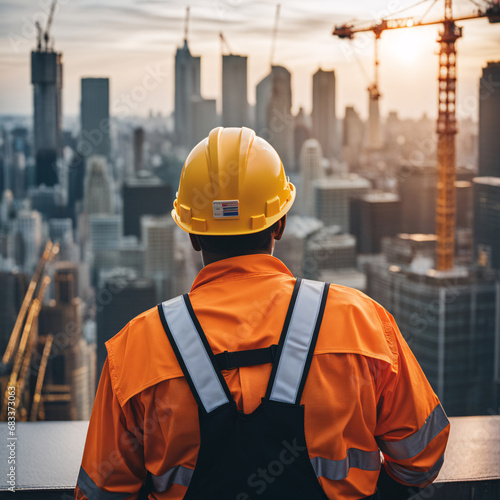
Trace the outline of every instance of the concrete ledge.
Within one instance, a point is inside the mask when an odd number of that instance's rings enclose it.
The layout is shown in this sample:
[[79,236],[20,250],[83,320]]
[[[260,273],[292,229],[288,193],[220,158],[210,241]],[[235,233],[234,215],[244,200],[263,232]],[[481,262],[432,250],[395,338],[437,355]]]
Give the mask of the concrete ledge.
[[[21,422],[16,425],[15,437],[16,499],[68,500],[72,498],[80,466],[88,425],[84,420],[71,422]],[[451,429],[449,445],[446,452],[444,465],[436,482],[412,498],[416,500],[432,499],[437,500],[450,500],[478,498],[484,500],[500,498],[500,416],[451,417]],[[9,451],[8,445],[9,432],[6,423],[0,423],[0,492],[8,490],[7,478]]]

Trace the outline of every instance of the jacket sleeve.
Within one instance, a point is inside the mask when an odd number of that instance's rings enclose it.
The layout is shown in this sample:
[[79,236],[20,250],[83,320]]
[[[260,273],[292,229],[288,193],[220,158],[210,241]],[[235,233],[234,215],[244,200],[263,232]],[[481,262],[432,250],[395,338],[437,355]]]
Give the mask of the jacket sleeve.
[[441,468],[450,428],[448,419],[441,405],[409,347],[400,332],[393,318],[385,311],[380,315],[387,334],[393,339],[393,350],[397,352],[397,364],[379,378],[379,396],[377,425],[375,435],[379,447],[383,454],[385,470],[391,478],[405,485],[415,487],[425,487],[435,479]]
[[139,428],[134,425],[134,411],[128,406],[122,408],[113,390],[110,377],[108,361],[106,359],[101,376],[90,420],[82,462],[75,492],[76,500],[104,498],[112,500],[136,499],[145,480],[147,472],[144,465],[142,436]]

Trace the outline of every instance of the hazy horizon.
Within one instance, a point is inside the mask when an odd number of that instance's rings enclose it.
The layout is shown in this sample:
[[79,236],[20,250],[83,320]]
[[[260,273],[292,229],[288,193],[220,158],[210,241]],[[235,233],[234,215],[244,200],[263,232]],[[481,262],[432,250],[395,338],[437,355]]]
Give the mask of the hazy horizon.
[[[183,43],[185,10],[188,4],[191,8],[188,39],[191,53],[202,57],[202,95],[206,98],[217,98],[220,111],[221,77],[221,47],[219,32],[223,32],[233,53],[248,56],[248,96],[250,104],[255,103],[255,86],[269,71],[271,44],[276,1],[218,0],[209,3],[198,0],[169,1],[151,0],[108,0],[98,3],[85,0],[76,4],[60,0],[54,18],[52,32],[56,51],[63,53],[63,115],[76,117],[79,113],[81,77],[109,77],[111,84],[111,114],[115,113],[123,99],[153,71],[156,76],[155,83],[142,100],[134,102],[133,115],[146,116],[150,110],[167,115],[173,111],[175,51]],[[354,43],[331,36],[332,28],[353,18],[371,25],[379,18],[413,5],[415,1],[358,1],[354,6],[322,0],[311,0],[305,5],[297,0],[282,2],[273,64],[285,66],[292,74],[292,109],[295,114],[301,106],[309,113],[311,109],[312,75],[318,69],[335,70],[337,86],[337,117],[343,117],[345,105],[353,105],[362,118],[367,116],[368,97],[366,88],[373,73],[373,34],[360,34]],[[437,115],[437,56],[435,52],[439,25],[386,32],[381,36],[380,64],[381,115],[395,109],[402,118],[420,118],[424,112],[432,119]],[[0,0],[0,114],[32,114],[33,92],[30,79],[30,53],[36,46],[35,19],[45,25],[50,0],[41,0],[33,5],[27,0],[12,1]],[[458,52],[457,73],[458,79],[457,106],[459,119],[471,116],[476,122],[479,78],[487,61],[500,60],[500,27],[484,18],[459,23],[465,36],[457,42]],[[471,14],[477,9],[469,0],[454,1],[454,15]],[[430,0],[395,17],[413,16],[417,21],[431,4]],[[442,18],[444,9],[442,0],[424,18],[428,21]],[[357,54],[362,70],[352,52]]]

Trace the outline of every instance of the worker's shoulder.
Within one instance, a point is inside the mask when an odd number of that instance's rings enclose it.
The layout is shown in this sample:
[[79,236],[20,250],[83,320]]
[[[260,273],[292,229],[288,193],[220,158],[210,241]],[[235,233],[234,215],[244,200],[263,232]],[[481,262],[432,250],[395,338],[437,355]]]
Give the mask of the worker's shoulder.
[[182,376],[182,372],[163,328],[156,305],[132,319],[119,333],[106,342],[110,375],[112,384],[119,401],[122,405],[129,399],[143,390],[164,380]]
[[315,352],[319,354],[329,352],[358,354],[382,360],[392,364],[397,362],[397,348],[394,329],[389,314],[382,306],[365,294],[356,289],[334,284],[330,284],[321,330]]

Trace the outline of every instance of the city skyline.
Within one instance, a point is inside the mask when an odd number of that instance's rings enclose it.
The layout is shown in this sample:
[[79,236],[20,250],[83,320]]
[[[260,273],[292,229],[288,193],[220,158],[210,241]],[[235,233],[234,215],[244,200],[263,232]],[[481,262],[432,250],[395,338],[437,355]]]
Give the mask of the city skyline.
[[[244,0],[230,0],[205,3],[185,0],[166,4],[154,1],[117,3],[113,1],[92,5],[87,2],[76,5],[61,0],[56,10],[52,31],[56,50],[63,53],[64,74],[63,97],[63,115],[77,116],[80,103],[80,77],[110,77],[111,114],[117,116],[125,113],[144,116],[151,110],[165,114],[173,112],[174,94],[174,56],[183,39],[186,5],[191,7],[188,39],[192,55],[201,56],[201,93],[206,98],[216,98],[221,109],[222,58],[218,32],[223,31],[233,53],[248,56],[248,100],[254,106],[256,85],[268,72],[276,3],[268,1],[250,3]],[[334,26],[354,18],[371,23],[391,12],[397,13],[415,2],[391,1],[361,2],[349,6],[318,0],[308,3],[306,8],[294,0],[281,6],[274,64],[285,66],[292,74],[292,112],[296,113],[301,105],[309,114],[312,106],[312,76],[318,68],[335,71],[337,79],[337,115],[342,118],[345,106],[353,105],[362,117],[366,118],[368,103],[366,88],[373,71],[373,35],[359,36],[353,43],[331,36]],[[419,118],[424,112],[434,119],[437,108],[437,57],[434,53],[439,25],[384,33],[381,39],[380,56],[381,115],[396,108],[402,117]],[[25,0],[15,3],[1,0],[0,11],[4,14],[0,23],[0,114],[31,114],[33,105],[29,74],[29,55],[36,45],[36,31],[32,20],[39,20],[44,26],[50,2],[39,2],[31,6]],[[460,23],[464,28],[464,36],[458,43],[458,118],[477,117],[478,78],[487,61],[500,59],[500,33],[484,19]],[[141,99],[125,106],[125,97],[148,76],[149,86]],[[468,0],[454,1],[454,15],[470,14],[477,9]],[[418,20],[432,2],[424,2],[419,6],[394,17],[414,16]],[[443,15],[441,2],[434,6],[425,20],[438,19]],[[360,69],[353,50],[364,68]]]

